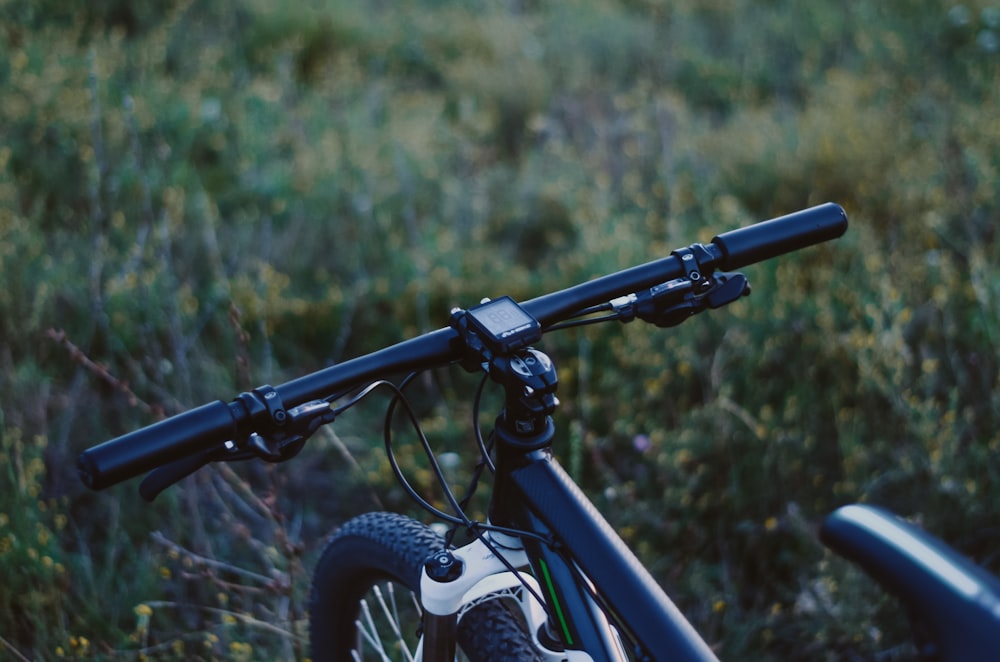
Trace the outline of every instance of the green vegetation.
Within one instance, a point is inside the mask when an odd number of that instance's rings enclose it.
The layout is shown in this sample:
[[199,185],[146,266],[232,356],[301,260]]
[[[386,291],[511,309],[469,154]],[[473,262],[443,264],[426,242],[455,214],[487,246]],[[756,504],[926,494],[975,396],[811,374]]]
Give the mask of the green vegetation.
[[[366,403],[285,466],[207,469],[149,505],[136,502],[134,482],[100,494],[87,493],[74,475],[74,456],[85,447],[171,413],[263,383],[274,384],[445,323],[448,308],[500,293],[524,298],[636,263],[739,225],[833,199],[848,208],[853,227],[840,242],[748,270],[753,297],[669,331],[633,326],[571,332],[545,343],[561,365],[566,462],[724,658],[790,660],[889,657],[907,640],[905,617],[856,571],[823,550],[814,537],[817,523],[838,504],[868,500],[914,518],[996,572],[1000,510],[1000,246],[995,235],[1000,214],[1000,8],[987,2],[610,0],[538,2],[184,0],[158,3],[3,0],[0,69],[0,435],[0,648],[11,659],[301,659],[308,568],[325,534],[345,518],[376,506],[409,508],[380,453],[380,408]],[[446,372],[413,391],[440,449],[467,452],[468,375]],[[399,449],[420,484],[431,489],[411,446]]]

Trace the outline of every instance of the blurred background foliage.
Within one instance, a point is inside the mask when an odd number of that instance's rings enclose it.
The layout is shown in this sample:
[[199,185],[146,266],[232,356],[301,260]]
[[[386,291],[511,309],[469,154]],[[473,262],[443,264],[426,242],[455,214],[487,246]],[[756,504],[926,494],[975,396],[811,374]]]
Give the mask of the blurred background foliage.
[[[906,618],[867,579],[820,548],[814,528],[833,507],[856,500],[882,504],[924,525],[994,571],[1000,570],[1000,469],[998,171],[1000,164],[1000,8],[988,2],[773,0],[360,1],[183,0],[167,2],[4,0],[0,65],[0,433],[0,644],[16,658],[302,659],[307,570],[325,535],[345,518],[376,506],[409,509],[380,452],[381,403],[367,404],[315,439],[296,461],[282,466],[207,469],[150,505],[136,503],[134,482],[100,494],[86,493],[74,475],[74,456],[85,447],[172,413],[263,383],[276,383],[445,324],[449,308],[498,294],[529,297],[656,257],[727,229],[829,200],[845,205],[853,221],[848,235],[833,244],[748,269],[753,297],[667,332],[633,326],[570,332],[544,342],[561,366],[565,462],[722,656],[731,659],[888,659],[906,650]],[[419,384],[413,395],[439,448],[469,457],[469,376],[449,371]],[[433,490],[413,448],[401,446],[417,483]]]

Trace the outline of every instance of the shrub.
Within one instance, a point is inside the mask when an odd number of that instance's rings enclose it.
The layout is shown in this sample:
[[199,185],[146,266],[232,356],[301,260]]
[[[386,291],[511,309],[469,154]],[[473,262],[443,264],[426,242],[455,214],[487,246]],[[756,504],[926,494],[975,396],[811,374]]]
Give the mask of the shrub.
[[[1,538],[20,562],[6,565],[11,586],[37,593],[29,611],[15,613],[11,596],[0,612],[0,627],[27,656],[60,647],[68,656],[140,650],[163,657],[294,656],[302,622],[295,612],[309,559],[329,527],[373,503],[408,508],[377,449],[381,410],[374,404],[337,423],[337,434],[317,438],[296,461],[269,471],[203,472],[149,507],[133,502],[133,484],[99,496],[82,492],[71,459],[84,447],[182,409],[266,382],[275,383],[445,324],[449,308],[503,293],[526,298],[646,260],[739,225],[831,199],[846,205],[852,230],[838,243],[748,269],[753,297],[669,331],[635,327],[587,329],[544,340],[561,367],[561,457],[701,628],[728,656],[777,659],[880,655],[905,638],[898,613],[856,574],[818,548],[812,528],[831,508],[854,499],[881,503],[913,517],[995,569],[998,300],[996,269],[997,59],[988,36],[998,29],[989,4],[785,2],[496,3],[474,8],[430,1],[391,5],[338,0],[281,6],[249,0],[130,7],[104,2],[72,15],[52,3],[7,2],[2,63],[0,178],[0,386],[5,412]],[[428,427],[449,451],[467,449],[466,376],[442,374],[413,390]],[[400,436],[400,455],[420,485],[430,490],[427,469]],[[265,631],[257,622],[273,617],[284,632]],[[218,588],[239,583],[225,605]]]

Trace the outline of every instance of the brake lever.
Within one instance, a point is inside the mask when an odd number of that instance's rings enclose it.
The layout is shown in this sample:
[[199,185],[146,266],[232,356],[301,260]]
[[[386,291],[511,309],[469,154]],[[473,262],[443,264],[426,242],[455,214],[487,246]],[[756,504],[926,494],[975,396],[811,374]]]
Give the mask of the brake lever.
[[139,487],[139,493],[145,501],[152,502],[161,492],[182,480],[204,466],[213,461],[224,459],[249,459],[252,455],[239,451],[229,451],[226,447],[222,449],[214,448],[178,459],[154,469],[144,478]]
[[740,273],[717,272],[714,276],[714,285],[707,293],[706,298],[710,308],[715,309],[732,302],[740,298],[751,294],[751,287],[746,276]]
[[209,449],[176,460],[156,468],[144,478],[139,487],[140,496],[150,503],[163,491],[211,462],[220,461],[235,461],[259,458],[269,462],[282,462],[294,457],[299,453],[307,439],[322,425],[332,422],[336,415],[327,401],[312,401],[287,411],[286,428],[266,437],[253,432],[241,448],[230,441],[223,446]]

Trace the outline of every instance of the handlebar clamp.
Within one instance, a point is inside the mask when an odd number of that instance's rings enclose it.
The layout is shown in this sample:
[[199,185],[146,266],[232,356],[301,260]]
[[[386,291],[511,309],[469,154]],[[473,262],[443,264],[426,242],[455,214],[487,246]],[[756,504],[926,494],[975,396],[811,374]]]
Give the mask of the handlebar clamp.
[[680,249],[674,250],[671,254],[679,258],[687,279],[692,285],[695,292],[702,291],[711,286],[709,279],[703,274],[701,265],[703,262],[708,263],[712,257],[704,252],[700,260],[695,249],[705,250],[703,246],[696,244],[692,246]]
[[256,388],[250,393],[244,393],[240,395],[240,400],[247,404],[247,399],[252,399],[255,403],[252,409],[248,407],[252,419],[256,419],[266,411],[267,417],[274,426],[283,427],[288,419],[288,414],[278,393],[272,386],[266,384]]

